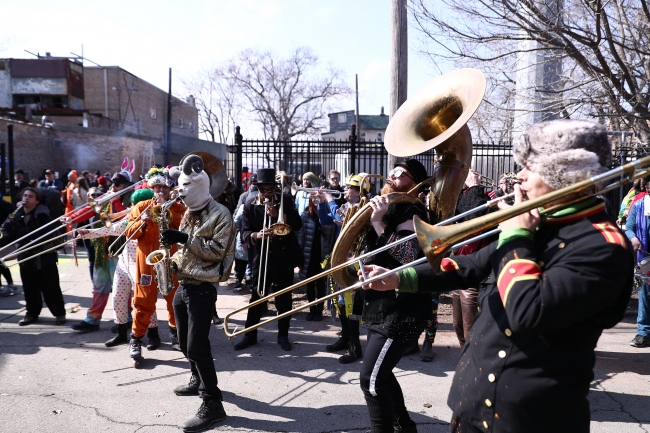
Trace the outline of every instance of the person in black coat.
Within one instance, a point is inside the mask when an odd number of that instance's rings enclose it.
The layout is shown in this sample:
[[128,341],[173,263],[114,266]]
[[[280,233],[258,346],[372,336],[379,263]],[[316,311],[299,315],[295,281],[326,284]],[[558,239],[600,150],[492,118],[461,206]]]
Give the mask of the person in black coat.
[[[20,272],[26,304],[26,316],[18,322],[21,327],[38,321],[44,299],[52,315],[56,317],[56,325],[63,325],[66,321],[66,315],[63,298],[59,282],[59,277],[57,265],[58,257],[56,250],[33,258],[20,264]],[[29,187],[24,190],[23,197],[23,206],[4,222],[1,229],[2,235],[0,245],[6,245],[26,235],[28,236],[17,245],[24,245],[46,233],[47,229],[36,231],[41,227],[49,223],[52,219],[48,208],[41,203],[43,199],[39,189]],[[25,259],[54,246],[50,243],[18,255],[17,260]]]
[[[443,259],[439,275],[427,264],[406,269],[369,285],[374,290],[398,289],[400,293],[443,291],[479,287],[478,302],[480,309],[460,357],[447,403],[453,411],[450,431],[454,433],[501,432],[559,432],[588,433],[590,428],[590,412],[587,398],[595,362],[595,348],[603,330],[612,327],[622,319],[631,294],[634,264],[632,246],[605,211],[605,204],[595,196],[586,198],[543,219],[537,210],[523,213],[500,224],[501,232],[499,240],[473,254]],[[516,176],[523,182],[515,187],[515,205],[522,202],[524,195],[533,199],[604,172],[611,162],[611,148],[605,126],[577,120],[554,120],[533,125],[515,143],[513,150],[515,161],[525,168]],[[364,269],[370,278],[387,271],[382,268],[368,266]],[[575,195],[552,203],[562,204],[574,199]]]
[[[277,189],[275,169],[259,169],[257,173],[257,184],[259,195],[245,204],[242,220],[241,240],[248,244],[249,255],[252,256],[253,292],[250,303],[260,299],[256,290],[258,286],[268,295],[272,286],[280,290],[293,284],[294,268],[302,266],[304,258],[295,234],[302,226],[302,221],[290,195],[285,194],[283,201],[285,223],[291,227],[291,232],[283,236],[273,234],[269,228],[264,228],[264,219],[270,217],[273,223],[278,222],[281,194]],[[288,335],[290,316],[278,321],[278,343],[283,350],[292,350]],[[292,306],[292,293],[287,293],[275,298],[275,303],[279,314],[289,311]],[[235,350],[241,350],[257,343],[257,330],[251,330],[234,346]],[[265,309],[265,305],[259,305],[249,309],[245,327],[259,323],[261,315]],[[268,254],[268,266],[265,259],[266,251],[262,256],[262,247],[268,240],[270,247]]]
[[[416,423],[411,420],[405,405],[401,387],[392,371],[410,346],[418,340],[432,314],[430,294],[416,294],[367,290],[364,297],[362,319],[368,327],[367,342],[360,373],[360,383],[368,408],[372,433],[381,433],[397,431],[407,433],[417,433]],[[392,269],[424,256],[416,239],[404,243],[400,240],[414,233],[413,219],[416,215],[428,222],[428,212],[420,201],[389,206],[385,193],[395,192],[406,193],[428,177],[426,169],[418,160],[409,159],[399,164],[387,174],[393,185],[386,185],[382,190],[382,195],[373,198],[368,202],[373,211],[370,217],[372,228],[363,240],[361,252],[370,251],[394,243],[395,247],[374,256],[364,262]]]

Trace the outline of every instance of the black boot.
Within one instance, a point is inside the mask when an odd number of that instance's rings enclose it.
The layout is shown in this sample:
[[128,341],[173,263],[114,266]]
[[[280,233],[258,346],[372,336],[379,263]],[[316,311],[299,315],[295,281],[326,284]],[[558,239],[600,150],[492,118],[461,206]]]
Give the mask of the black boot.
[[184,432],[198,432],[207,428],[212,424],[226,418],[226,414],[221,401],[217,399],[212,399],[208,400],[204,400],[196,415],[190,420],[183,424],[182,428]]
[[105,347],[112,347],[128,342],[127,331],[128,333],[128,324],[117,324],[116,332],[112,339],[105,342]]
[[238,343],[234,345],[234,350],[241,350],[245,349],[250,346],[257,344],[257,340],[255,337],[251,337],[247,335],[244,335],[244,336]]
[[159,347],[160,343],[161,345],[161,340],[159,336],[158,330],[157,326],[153,328],[149,328],[147,332],[148,342],[146,348],[149,350],[154,350]]
[[216,310],[215,311],[213,314],[212,323],[215,325],[221,324],[222,322]]
[[399,420],[394,423],[394,433],[417,433],[416,423],[410,419],[403,421],[404,420]]
[[139,338],[132,335],[131,337],[130,344],[129,354],[131,358],[136,359],[140,358],[142,357],[141,352],[142,354],[142,342],[141,337]]
[[170,327],[170,340],[172,349],[179,351],[181,350],[177,332],[177,328]]
[[282,350],[289,351],[293,348],[289,340],[288,335],[278,335],[277,339],[277,343],[281,346]]
[[334,343],[326,346],[326,350],[329,352],[335,352],[347,349],[349,344],[349,338],[341,337]]
[[95,331],[99,330],[99,325],[93,325],[85,321],[82,321],[70,327],[74,330],[83,333],[88,332]]
[[[118,331],[118,327],[121,325],[119,324],[114,324],[111,328],[111,332],[113,333],[117,333]],[[132,321],[130,321],[125,324],[126,325],[128,329],[132,328]]]
[[174,388],[174,393],[179,396],[184,396],[199,395],[199,389],[200,381],[199,377],[192,375],[190,379],[188,384],[180,385]]
[[431,341],[427,339],[425,339],[423,343],[421,354],[421,361],[424,362],[430,362],[434,359],[434,354]]
[[348,347],[348,351],[344,355],[339,358],[339,362],[343,364],[348,364],[358,360],[362,358],[362,350],[361,345],[359,341],[355,342],[350,341]]

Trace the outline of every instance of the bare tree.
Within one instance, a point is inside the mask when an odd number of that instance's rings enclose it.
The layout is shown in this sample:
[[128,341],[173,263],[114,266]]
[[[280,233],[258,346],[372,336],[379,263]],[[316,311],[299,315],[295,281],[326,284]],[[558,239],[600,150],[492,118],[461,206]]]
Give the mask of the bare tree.
[[330,66],[320,77],[318,71],[319,64],[318,58],[309,48],[299,47],[288,58],[280,58],[270,51],[263,51],[252,49],[245,50],[223,67],[223,79],[234,85],[245,102],[245,107],[261,127],[266,138],[286,140],[296,136],[305,135],[309,136],[318,134],[330,108],[329,104],[338,97],[349,94],[350,90],[343,80],[341,71]]
[[[650,93],[650,13],[647,0],[477,0],[411,0],[411,6],[418,28],[424,33],[425,49],[438,66],[450,61],[457,65],[476,67],[485,71],[491,84],[490,95],[496,93],[509,102],[502,106],[499,100],[483,105],[484,109],[502,113],[497,119],[510,118],[517,109],[512,102],[514,98],[528,97],[535,100],[546,115],[568,118],[584,118],[606,123],[614,130],[632,129],[645,144],[650,140]],[[533,68],[546,74],[548,85],[541,88],[535,83],[521,83],[527,68]]]
[[236,121],[241,112],[242,106],[241,98],[238,98],[237,91],[232,81],[225,78],[222,68],[214,68],[202,71],[192,77],[181,80],[187,91],[195,97],[196,105],[199,111],[199,132],[207,135],[211,141],[228,144],[233,133]]

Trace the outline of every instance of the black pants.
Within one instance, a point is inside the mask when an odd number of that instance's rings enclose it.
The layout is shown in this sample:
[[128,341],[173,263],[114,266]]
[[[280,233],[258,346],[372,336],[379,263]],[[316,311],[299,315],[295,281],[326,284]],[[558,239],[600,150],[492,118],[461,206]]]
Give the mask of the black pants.
[[202,399],[217,399],[222,400],[222,395],[218,385],[217,376],[211,351],[209,335],[214,308],[217,296],[217,289],[212,283],[202,283],[198,285],[180,285],[175,294],[173,302],[177,330],[180,346],[183,353],[189,361],[192,375],[200,379],[199,394]]
[[236,278],[238,282],[241,282],[243,278],[244,279],[246,271],[246,268],[248,264],[248,261],[235,258],[235,268]]
[[355,342],[359,342],[360,333],[359,328],[359,321],[348,318],[343,315],[339,315],[339,320],[341,324],[341,337],[347,340]]
[[[308,301],[311,302],[317,299],[324,297],[326,292],[326,277],[322,277],[306,285],[306,289]],[[320,303],[310,308],[310,312],[315,313],[323,311],[324,307],[324,303]],[[323,271],[319,268],[315,268],[313,269],[309,269],[306,276],[309,278]]]
[[8,285],[12,285],[13,283],[11,272],[5,265],[1,264],[0,265],[0,273],[5,279]]
[[35,318],[39,317],[42,309],[43,300],[54,317],[65,316],[65,310],[63,297],[59,283],[58,265],[54,264],[38,270],[32,269],[26,269],[21,265],[20,272],[26,304],[26,313]]
[[392,370],[396,366],[412,339],[408,341],[398,338],[389,338],[385,331],[381,333],[377,331],[379,327],[373,325],[368,328],[367,344],[360,373],[360,383],[368,408],[372,433],[394,433],[394,423],[405,426],[412,422],[406,409],[401,388]]
[[[266,282],[267,286],[266,294],[269,294],[269,289],[274,282],[280,290],[290,286],[293,282],[293,269],[282,273],[278,273],[274,275],[269,271]],[[275,305],[279,315],[292,309],[292,294],[289,292],[275,298]],[[248,327],[256,324],[260,322],[261,315],[266,309],[265,303],[249,309],[245,326]],[[290,325],[291,316],[278,320],[278,336],[287,336]],[[259,273],[255,273],[253,281],[253,292],[250,301],[250,303],[260,299],[257,292],[258,277]],[[253,338],[257,338],[257,329],[245,333],[246,335]]]

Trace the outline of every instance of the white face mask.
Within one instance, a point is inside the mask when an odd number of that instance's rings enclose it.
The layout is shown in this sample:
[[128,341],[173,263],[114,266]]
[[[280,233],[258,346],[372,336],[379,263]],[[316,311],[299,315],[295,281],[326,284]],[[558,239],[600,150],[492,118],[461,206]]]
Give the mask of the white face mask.
[[186,207],[190,210],[198,210],[203,208],[212,198],[209,193],[210,181],[208,175],[204,170],[199,173],[192,172],[189,176],[182,172],[178,179],[179,189],[179,195]]

